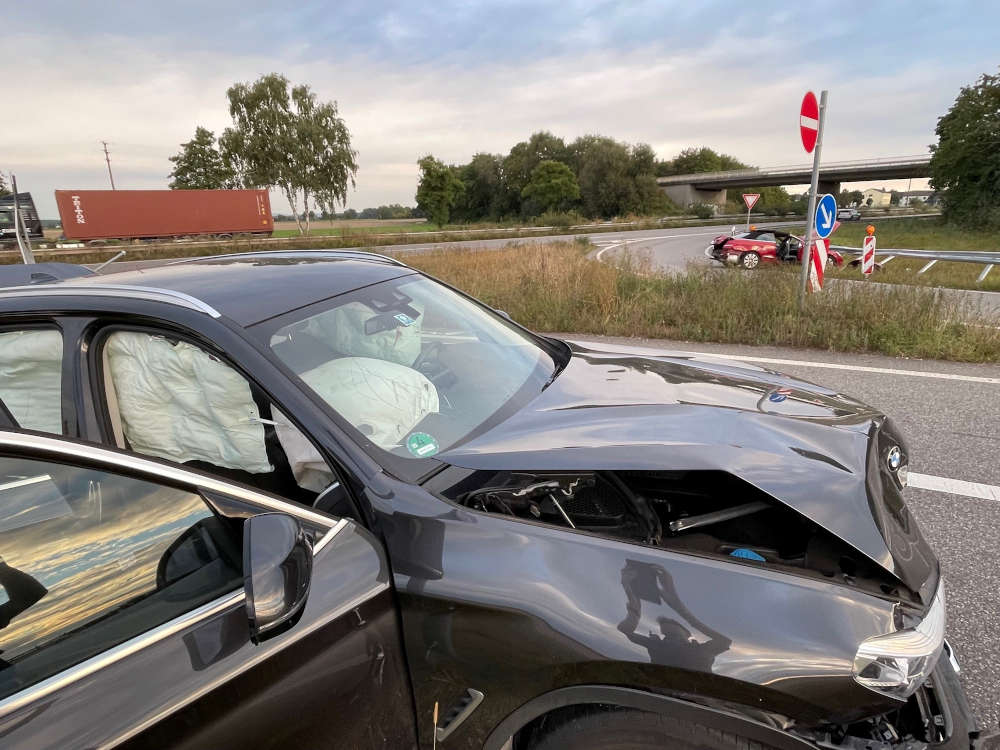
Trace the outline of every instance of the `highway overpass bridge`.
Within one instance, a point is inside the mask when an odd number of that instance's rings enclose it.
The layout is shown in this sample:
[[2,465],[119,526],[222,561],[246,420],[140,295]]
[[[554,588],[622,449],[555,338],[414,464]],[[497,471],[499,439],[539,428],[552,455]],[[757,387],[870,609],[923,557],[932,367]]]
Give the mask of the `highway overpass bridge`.
[[[807,164],[659,177],[657,183],[677,205],[684,206],[699,203],[712,203],[723,205],[726,201],[726,189],[738,187],[758,187],[803,184],[811,183],[812,164]],[[842,182],[899,179],[929,176],[930,154],[926,155],[893,157],[844,162],[832,162],[821,164],[819,172],[819,193],[838,193]]]

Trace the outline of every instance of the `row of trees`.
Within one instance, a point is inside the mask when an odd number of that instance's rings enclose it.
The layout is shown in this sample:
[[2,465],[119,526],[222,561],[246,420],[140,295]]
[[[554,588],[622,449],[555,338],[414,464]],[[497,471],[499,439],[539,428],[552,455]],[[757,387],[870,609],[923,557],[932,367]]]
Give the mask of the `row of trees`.
[[563,139],[545,131],[540,131],[514,146],[507,155],[476,153],[468,164],[447,165],[430,154],[419,160],[420,176],[416,197],[418,206],[434,223],[492,221],[507,218],[527,219],[549,212],[578,211],[589,217],[610,217],[631,214],[653,214],[668,210],[672,205],[656,184],[657,160],[652,148],[646,144],[631,145],[598,135],[583,136],[567,144]]
[[313,207],[332,214],[337,204],[345,204],[349,185],[353,188],[357,167],[357,152],[352,148],[350,133],[338,111],[336,102],[321,102],[308,85],[292,86],[285,76],[274,73],[262,77],[253,83],[236,83],[226,91],[233,125],[225,129],[217,142],[213,132],[198,125],[191,141],[182,144],[182,151],[169,159],[175,165],[169,176],[171,189],[278,188],[286,198],[302,233],[308,233]]

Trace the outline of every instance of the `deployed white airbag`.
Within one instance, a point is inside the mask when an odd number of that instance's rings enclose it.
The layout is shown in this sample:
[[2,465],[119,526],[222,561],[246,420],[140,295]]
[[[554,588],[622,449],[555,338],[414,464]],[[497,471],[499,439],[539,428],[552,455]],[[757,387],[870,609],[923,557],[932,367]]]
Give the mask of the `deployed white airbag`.
[[393,362],[364,357],[346,357],[332,360],[301,374],[302,380],[339,413],[378,446],[388,449],[399,445],[405,436],[428,414],[437,412],[439,405],[437,390],[428,378],[415,369]]
[[29,329],[21,331],[0,333],[0,397],[21,428],[62,434],[61,409],[61,387],[62,337],[60,331],[49,329]]
[[322,491],[334,481],[334,475],[326,462],[314,445],[282,412],[272,407],[272,413],[276,435],[285,453],[297,484],[301,487],[318,493]]
[[307,319],[305,330],[324,341],[336,351],[344,355],[356,357],[369,357],[410,366],[420,353],[423,307],[415,303],[411,306],[421,314],[414,318],[401,314],[393,322],[400,322],[396,327],[374,333],[366,333],[366,322],[379,314],[360,302],[350,302]]
[[198,460],[222,467],[242,470],[252,473],[265,473],[274,471],[266,455],[263,427],[247,381],[230,367],[192,344],[136,332],[116,332],[109,337],[106,354],[110,378],[116,393],[124,436],[134,451],[179,462]]

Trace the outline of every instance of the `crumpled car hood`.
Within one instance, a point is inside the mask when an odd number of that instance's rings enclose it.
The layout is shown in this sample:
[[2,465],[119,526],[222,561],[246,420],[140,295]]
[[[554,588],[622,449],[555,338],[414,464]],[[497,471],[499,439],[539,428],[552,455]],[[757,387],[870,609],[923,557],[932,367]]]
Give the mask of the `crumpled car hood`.
[[572,357],[560,375],[531,403],[498,425],[436,458],[462,468],[552,471],[577,470],[709,470],[730,472],[784,503],[858,549],[921,595],[937,564],[906,510],[885,514],[880,488],[867,478],[870,444],[885,419],[880,412],[834,391],[762,368],[685,353],[650,356],[600,351],[572,344]]

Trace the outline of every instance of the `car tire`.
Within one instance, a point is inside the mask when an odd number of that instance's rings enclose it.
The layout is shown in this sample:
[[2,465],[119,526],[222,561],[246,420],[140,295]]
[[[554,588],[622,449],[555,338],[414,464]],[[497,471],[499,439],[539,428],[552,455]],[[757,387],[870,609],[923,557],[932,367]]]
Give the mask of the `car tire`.
[[740,258],[740,266],[746,270],[755,270],[760,264],[760,256],[757,252],[751,251],[743,254]]
[[631,709],[613,709],[579,714],[560,722],[530,745],[530,750],[650,750],[669,747],[673,750],[773,750],[770,747],[744,737],[673,717]]

